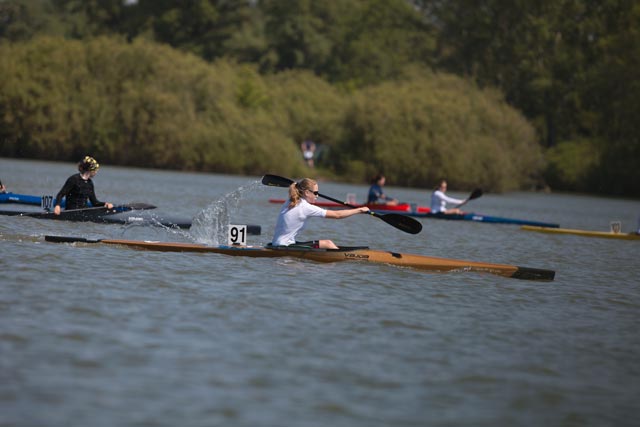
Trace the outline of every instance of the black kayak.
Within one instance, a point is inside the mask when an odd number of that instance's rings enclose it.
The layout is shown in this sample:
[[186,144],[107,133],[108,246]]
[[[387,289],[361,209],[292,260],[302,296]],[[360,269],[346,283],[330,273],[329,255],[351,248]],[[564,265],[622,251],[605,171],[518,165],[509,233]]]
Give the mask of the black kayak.
[[80,209],[66,210],[61,211],[58,216],[51,211],[30,211],[8,210],[0,210],[0,215],[15,216],[23,216],[41,219],[47,219],[75,221],[103,222],[101,218],[116,214],[136,210],[156,209],[156,206],[144,203],[129,203],[131,204],[115,205],[110,209],[106,207],[92,207]]
[[[189,229],[192,225],[191,218],[167,216],[147,211],[137,211],[135,212],[125,212],[103,217],[101,222],[116,224],[138,225],[145,226],[163,226],[173,228]],[[246,225],[248,235],[261,235],[261,225]]]
[[[157,208],[153,205],[142,203],[129,203],[131,204],[115,205],[111,210],[104,207],[94,207],[82,209],[70,210],[63,210],[59,215],[46,211],[34,211],[0,210],[0,215],[30,217],[40,219],[45,219],[80,222],[89,222],[113,224],[156,226],[162,226],[174,228],[189,229],[192,224],[191,219],[187,218],[177,218],[167,217],[154,213],[148,212],[148,210]],[[247,225],[247,234],[252,235],[261,235],[261,227],[258,225]]]

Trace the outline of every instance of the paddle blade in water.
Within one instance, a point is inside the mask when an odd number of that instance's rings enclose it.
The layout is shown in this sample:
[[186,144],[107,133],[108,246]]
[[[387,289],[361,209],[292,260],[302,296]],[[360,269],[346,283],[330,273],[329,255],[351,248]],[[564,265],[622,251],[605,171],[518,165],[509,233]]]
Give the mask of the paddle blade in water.
[[48,242],[59,243],[74,243],[78,242],[83,243],[97,243],[101,241],[101,239],[90,239],[79,237],[60,236],[46,235],[44,240]]

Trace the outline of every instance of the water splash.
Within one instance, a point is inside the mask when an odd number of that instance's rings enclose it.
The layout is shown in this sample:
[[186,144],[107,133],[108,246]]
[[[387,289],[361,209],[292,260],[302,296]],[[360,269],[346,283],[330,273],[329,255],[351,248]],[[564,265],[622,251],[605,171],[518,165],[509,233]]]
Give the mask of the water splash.
[[232,192],[213,202],[194,217],[189,233],[192,240],[198,243],[210,245],[216,245],[225,244],[226,241],[232,214],[237,213],[240,202],[244,195],[261,187],[261,182],[258,180],[238,188]]

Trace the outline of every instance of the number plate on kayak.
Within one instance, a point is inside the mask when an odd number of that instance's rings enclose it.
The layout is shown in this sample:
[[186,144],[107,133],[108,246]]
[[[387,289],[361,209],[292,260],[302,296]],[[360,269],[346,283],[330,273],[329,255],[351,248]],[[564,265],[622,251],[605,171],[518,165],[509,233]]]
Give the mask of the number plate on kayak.
[[229,245],[246,245],[247,227],[246,225],[229,225],[228,242]]

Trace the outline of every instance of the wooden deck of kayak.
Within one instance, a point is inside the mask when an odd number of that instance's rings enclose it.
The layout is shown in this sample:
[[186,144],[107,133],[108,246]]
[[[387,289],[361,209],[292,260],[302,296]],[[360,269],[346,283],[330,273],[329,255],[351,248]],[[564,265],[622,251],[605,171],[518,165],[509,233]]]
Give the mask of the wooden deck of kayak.
[[432,272],[448,272],[463,271],[496,274],[500,276],[528,280],[552,281],[555,275],[555,271],[549,270],[493,263],[469,261],[369,249],[361,247],[332,250],[292,247],[234,246],[211,246],[190,243],[145,241],[114,239],[90,240],[79,238],[68,238],[57,236],[46,236],[46,240],[52,242],[74,242],[97,243],[126,246],[141,249],[168,252],[181,252],[212,253],[233,256],[255,257],[259,258],[290,257],[321,262],[337,262],[352,261],[368,263],[385,264]]
[[531,226],[522,226],[521,229],[527,231],[531,231],[554,234],[566,234],[587,237],[591,237],[626,240],[640,240],[640,235],[635,233],[615,233],[608,231],[597,231],[574,229],[541,227]]

